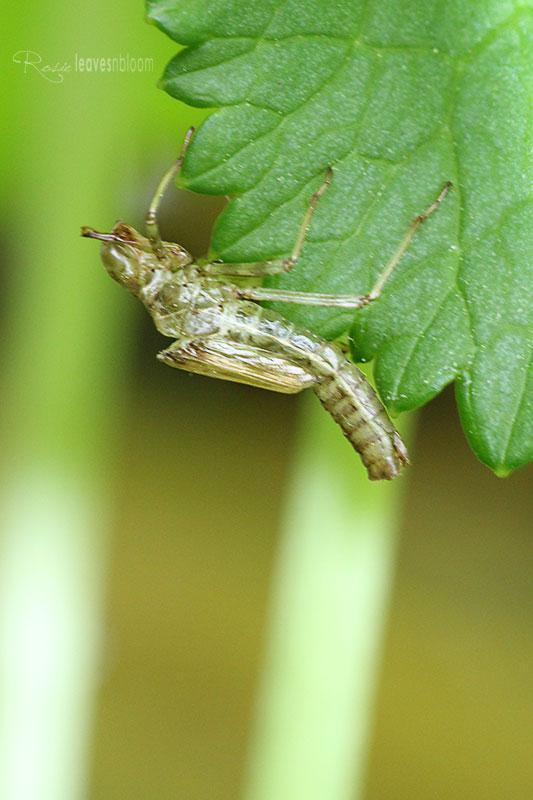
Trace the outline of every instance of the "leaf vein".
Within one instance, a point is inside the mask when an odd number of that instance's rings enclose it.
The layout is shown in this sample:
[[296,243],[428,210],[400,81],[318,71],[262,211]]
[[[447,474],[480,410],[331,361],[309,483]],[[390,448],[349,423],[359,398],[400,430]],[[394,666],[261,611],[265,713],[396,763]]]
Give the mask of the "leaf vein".
[[441,301],[439,301],[434,312],[428,322],[424,327],[422,331],[417,334],[413,346],[409,352],[406,360],[401,369],[397,378],[394,383],[391,396],[397,398],[400,385],[411,362],[429,330],[432,328],[442,311],[446,302],[454,291],[454,286],[445,293]]
[[515,429],[521,413],[522,409],[527,397],[526,390],[528,383],[529,373],[533,363],[533,347],[532,345],[530,356],[527,367],[524,371],[524,379],[522,388],[519,394],[518,401],[515,411],[512,417],[509,432],[505,446],[503,451],[502,466],[508,465],[508,456]]

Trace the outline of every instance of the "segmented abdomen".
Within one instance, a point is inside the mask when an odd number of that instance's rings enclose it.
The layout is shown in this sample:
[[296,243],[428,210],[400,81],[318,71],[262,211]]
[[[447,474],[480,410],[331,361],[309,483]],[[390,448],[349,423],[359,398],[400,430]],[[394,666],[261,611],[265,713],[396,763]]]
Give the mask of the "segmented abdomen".
[[397,476],[408,460],[407,450],[375,392],[363,373],[346,358],[339,347],[305,330],[299,329],[279,314],[250,302],[241,301],[234,306],[228,315],[229,323],[226,332],[238,341],[255,344],[283,354],[292,361],[302,366],[317,377],[313,389],[326,409],[340,426],[344,434],[361,457],[371,480],[391,479]]
[[313,388],[325,408],[339,425],[346,437],[360,455],[371,480],[391,479],[397,476],[408,460],[408,453],[400,436],[394,427],[375,392],[361,371],[353,364],[344,358],[335,374],[321,379]]

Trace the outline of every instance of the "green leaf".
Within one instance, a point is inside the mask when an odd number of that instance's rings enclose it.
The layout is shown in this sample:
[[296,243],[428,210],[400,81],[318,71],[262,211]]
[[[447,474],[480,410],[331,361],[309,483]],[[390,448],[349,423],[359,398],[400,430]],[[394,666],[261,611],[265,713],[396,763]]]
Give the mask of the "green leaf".
[[382,398],[393,412],[419,407],[455,379],[463,427],[478,457],[502,475],[533,458],[532,349],[533,228],[531,224],[533,11],[528,0],[387,0],[261,0],[148,0],[148,17],[179,43],[187,45],[167,66],[162,85],[171,95],[193,105],[217,108],[198,131],[186,159],[182,182],[194,191],[233,196],[213,231],[212,253],[226,260],[259,260],[289,253],[309,195],[320,184],[326,165],[334,167],[334,182],[318,206],[300,263],[276,284],[305,291],[366,292],[404,234],[411,218],[429,205],[447,179],[456,188],[422,228],[377,303],[356,313],[284,305],[281,311],[292,320],[330,338],[351,330],[357,360],[375,359],[376,382]]

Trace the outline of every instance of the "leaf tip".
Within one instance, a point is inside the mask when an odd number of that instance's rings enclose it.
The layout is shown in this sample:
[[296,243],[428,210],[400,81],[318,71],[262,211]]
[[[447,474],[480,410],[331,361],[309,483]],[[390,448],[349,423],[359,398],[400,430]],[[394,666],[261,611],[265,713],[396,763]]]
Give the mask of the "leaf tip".
[[500,478],[506,478],[514,471],[512,467],[509,467],[505,465],[498,465],[492,468],[495,475]]

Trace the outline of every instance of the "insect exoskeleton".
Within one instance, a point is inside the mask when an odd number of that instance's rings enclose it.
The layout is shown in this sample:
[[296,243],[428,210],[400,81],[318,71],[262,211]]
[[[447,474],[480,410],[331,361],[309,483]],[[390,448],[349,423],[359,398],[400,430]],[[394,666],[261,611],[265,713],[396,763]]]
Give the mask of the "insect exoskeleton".
[[294,325],[281,315],[260,305],[262,300],[357,310],[378,299],[384,286],[401,259],[417,229],[438,207],[452,186],[448,182],[424,213],[416,216],[398,247],[379,275],[372,289],[365,295],[336,295],[282,290],[241,284],[239,278],[260,278],[291,270],[297,264],[317,202],[331,182],[333,173],[329,167],[324,179],[310,199],[297,235],[292,253],[285,259],[249,263],[195,262],[192,256],[178,244],[162,241],[157,222],[157,211],[164,192],[180,170],[193,130],[189,129],[179,157],[160,182],[146,216],[146,236],[124,222],[117,223],[110,233],[101,233],[89,227],[82,228],[82,235],[102,241],[102,260],[109,274],[142,301],[150,313],[158,330],[175,341],[157,356],[165,364],[191,372],[285,393],[296,393],[311,387],[352,445],[359,452],[371,479],[393,479],[408,461],[407,450],[374,390],[362,372],[345,356],[340,347]]

